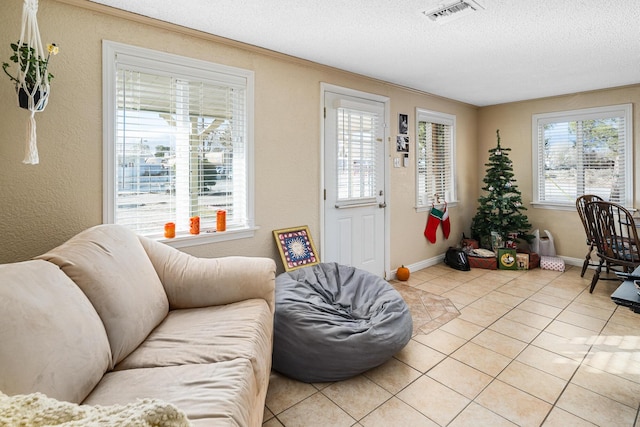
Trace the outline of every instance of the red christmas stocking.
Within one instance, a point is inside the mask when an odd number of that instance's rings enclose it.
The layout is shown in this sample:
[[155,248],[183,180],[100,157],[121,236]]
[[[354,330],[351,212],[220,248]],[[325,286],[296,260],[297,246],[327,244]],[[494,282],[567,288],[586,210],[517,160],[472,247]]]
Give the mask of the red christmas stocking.
[[436,231],[441,221],[443,216],[443,212],[439,210],[434,207],[433,206],[429,214],[426,226],[424,233],[425,237],[432,243],[436,243]]
[[447,208],[445,204],[441,225],[442,224],[443,233],[446,240],[447,239],[448,239],[450,232],[450,223],[449,214]]

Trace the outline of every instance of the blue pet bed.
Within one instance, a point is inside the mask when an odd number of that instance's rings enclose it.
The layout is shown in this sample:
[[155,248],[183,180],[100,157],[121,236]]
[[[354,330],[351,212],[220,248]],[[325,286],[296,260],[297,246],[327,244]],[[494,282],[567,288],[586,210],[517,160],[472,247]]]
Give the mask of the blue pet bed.
[[281,274],[276,278],[273,365],[275,370],[292,378],[305,382],[325,382],[342,380],[359,374],[385,362],[406,345],[412,335],[412,319],[408,307],[398,292],[383,279],[365,271],[333,263],[323,263]]

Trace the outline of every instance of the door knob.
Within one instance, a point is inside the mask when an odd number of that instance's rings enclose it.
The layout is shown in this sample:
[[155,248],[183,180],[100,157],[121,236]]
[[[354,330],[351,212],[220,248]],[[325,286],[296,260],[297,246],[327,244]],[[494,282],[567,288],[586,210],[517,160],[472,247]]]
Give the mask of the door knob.
[[387,204],[386,206],[386,202],[381,202],[383,203],[379,203],[379,208],[386,208]]

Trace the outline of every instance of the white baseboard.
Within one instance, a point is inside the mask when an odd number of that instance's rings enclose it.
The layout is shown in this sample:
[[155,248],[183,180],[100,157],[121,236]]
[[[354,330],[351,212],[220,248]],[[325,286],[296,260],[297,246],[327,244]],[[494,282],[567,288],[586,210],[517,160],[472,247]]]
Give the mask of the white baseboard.
[[570,257],[560,256],[565,262],[566,265],[569,265],[582,267],[582,266],[584,262],[584,258],[576,258]]
[[[445,254],[442,254],[435,257],[412,264],[408,265],[404,265],[412,272],[415,272],[426,268],[440,264],[444,259]],[[387,280],[396,280],[396,270],[390,272],[389,276]]]
[[[445,254],[442,254],[435,257],[414,263],[409,265],[405,265],[405,267],[409,268],[410,272],[414,272],[439,264],[444,261]],[[564,260],[566,265],[578,266],[581,267],[584,262],[584,258],[574,258],[572,257],[558,256]],[[396,273],[395,269],[392,273],[391,271],[387,280],[396,280]]]

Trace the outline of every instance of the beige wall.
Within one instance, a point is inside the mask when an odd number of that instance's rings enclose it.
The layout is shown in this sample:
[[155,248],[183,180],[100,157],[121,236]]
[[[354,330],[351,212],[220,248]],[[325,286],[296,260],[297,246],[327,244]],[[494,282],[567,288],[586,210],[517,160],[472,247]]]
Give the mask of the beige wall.
[[[103,7],[80,0],[40,0],[39,21],[43,42],[57,42],[62,52],[52,60],[51,71],[55,76],[50,102],[45,112],[37,114],[40,165],[22,165],[27,112],[16,107],[13,87],[6,77],[0,79],[0,263],[26,260],[59,244],[83,229],[102,222],[102,155],[101,40],[106,39],[253,70],[256,84],[255,112],[256,224],[260,227],[254,238],[185,248],[187,252],[207,257],[235,254],[269,256],[279,260],[271,234],[272,229],[308,224],[316,241],[320,242],[320,83],[324,82],[386,96],[391,100],[390,136],[397,134],[397,113],[409,114],[411,142],[415,142],[415,107],[457,115],[457,148],[456,163],[459,203],[450,209],[452,228],[448,242],[439,231],[436,245],[429,244],[423,236],[427,213],[415,213],[415,149],[410,152],[410,168],[390,168],[391,267],[424,263],[444,253],[447,247],[456,244],[463,231],[468,234],[470,222],[474,214],[488,156],[487,150],[495,145],[495,130],[500,128],[503,144],[511,149],[515,175],[525,203],[531,202],[531,115],[536,113],[640,101],[640,86],[480,108],[403,88],[311,63],[122,13],[106,13]],[[584,236],[576,213],[528,208],[527,214],[534,228],[548,229],[555,235],[559,254],[578,259],[584,256]],[[0,57],[4,62],[10,55],[9,43],[17,40],[20,30],[22,0],[4,0],[0,20]],[[274,167],[284,161],[291,161],[291,168]],[[637,200],[640,187],[637,174],[634,178]],[[634,123],[639,123],[640,112],[636,107]],[[392,140],[389,148],[393,157],[396,148]]]
[[[629,103],[637,104],[640,100],[640,85],[634,86],[514,103],[486,107],[479,110],[478,119],[478,148],[482,160],[486,162],[488,158],[488,150],[496,145],[496,129],[500,130],[502,146],[511,148],[510,157],[513,161],[513,168],[523,200],[528,209],[526,213],[534,229],[549,230],[554,237],[556,249],[560,255],[571,258],[584,259],[586,250],[584,230],[575,210],[563,211],[534,208],[530,205],[533,196],[532,173],[532,114]],[[638,146],[640,110],[634,104],[634,166],[640,161]],[[640,177],[634,172],[634,207],[638,209],[638,202],[640,194]],[[477,179],[482,180],[485,171],[481,163],[477,173]]]
[[[102,155],[101,40],[106,39],[253,70],[255,74],[255,113],[256,223],[260,228],[254,238],[192,247],[184,251],[206,257],[236,254],[269,256],[279,260],[271,234],[272,229],[308,224],[316,241],[320,242],[320,83],[324,82],[386,96],[391,99],[391,136],[397,133],[397,113],[408,113],[413,127],[416,106],[457,115],[458,145],[459,206],[451,208],[452,236],[446,242],[439,233],[437,245],[430,245],[423,236],[427,215],[414,210],[414,149],[409,168],[391,169],[391,267],[422,262],[442,254],[450,244],[455,244],[474,213],[478,190],[476,141],[477,109],[468,105],[424,94],[310,63],[142,19],[132,20],[124,13],[106,14],[100,6],[78,0],[41,0],[38,16],[43,43],[56,42],[60,47],[60,54],[52,59],[50,70],[55,76],[49,106],[37,116],[40,163],[37,167],[22,164],[27,112],[16,107],[13,87],[6,77],[0,79],[0,263],[28,259],[61,243],[76,233],[102,221]],[[0,58],[7,59],[10,54],[9,43],[17,40],[20,30],[22,0],[4,0],[0,20]],[[283,161],[291,161],[289,168],[275,167]],[[411,142],[415,142],[415,131],[411,128]],[[394,153],[395,144],[390,142],[390,151]],[[76,6],[84,3],[90,9]]]

